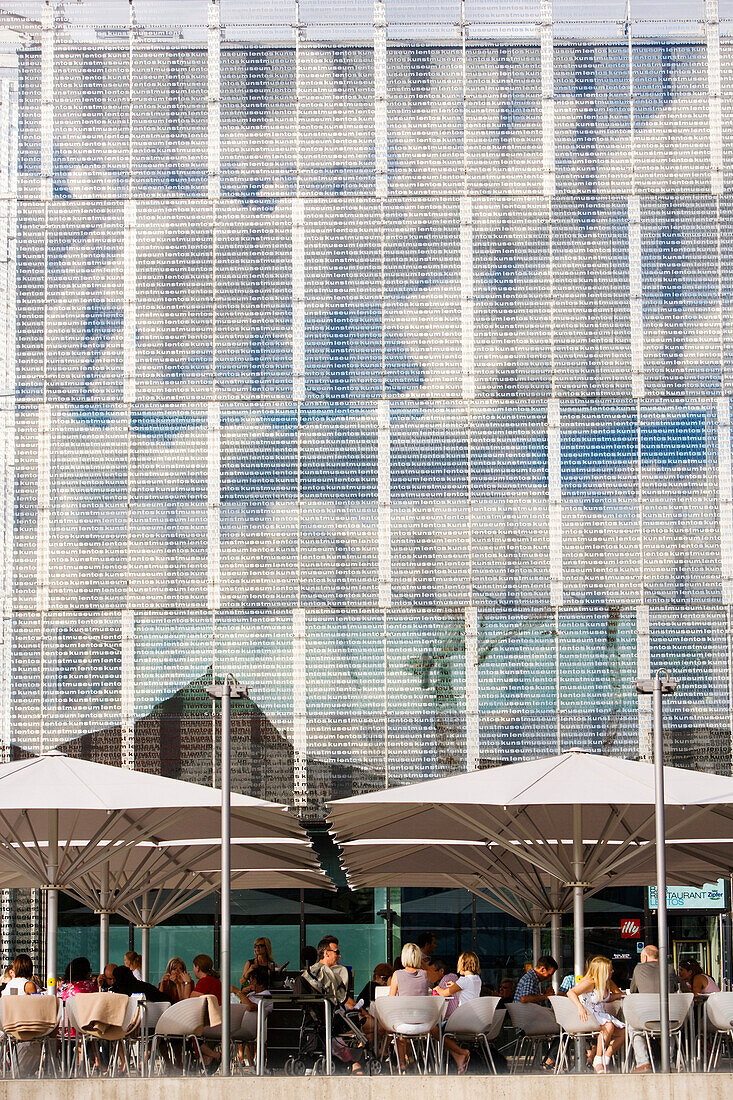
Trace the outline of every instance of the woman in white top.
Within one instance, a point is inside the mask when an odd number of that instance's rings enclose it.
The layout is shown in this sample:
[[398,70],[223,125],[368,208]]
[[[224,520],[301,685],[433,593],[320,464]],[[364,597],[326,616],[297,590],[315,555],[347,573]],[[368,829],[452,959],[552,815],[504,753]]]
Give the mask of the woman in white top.
[[33,964],[31,958],[26,954],[19,954],[14,960],[9,970],[10,978],[2,992],[2,996],[10,995],[14,992],[31,995],[41,991],[32,979],[33,973]]
[[[445,987],[436,986],[433,990],[434,994],[445,997],[457,996],[459,1006],[481,996],[480,960],[475,952],[469,951],[461,954],[458,959],[457,966],[458,977],[457,981],[448,983]],[[467,1069],[471,1053],[449,1037],[445,1037],[444,1044],[455,1060],[459,1075],[463,1075]]]
[[625,1023],[613,1014],[614,1002],[618,1002],[623,996],[622,990],[611,980],[612,962],[608,957],[596,956],[591,960],[586,973],[567,993],[567,997],[576,1004],[580,1021],[585,1024],[592,1016],[599,1026],[596,1054],[593,1061],[593,1068],[596,1073],[607,1073],[609,1064],[614,1053],[625,1041]]

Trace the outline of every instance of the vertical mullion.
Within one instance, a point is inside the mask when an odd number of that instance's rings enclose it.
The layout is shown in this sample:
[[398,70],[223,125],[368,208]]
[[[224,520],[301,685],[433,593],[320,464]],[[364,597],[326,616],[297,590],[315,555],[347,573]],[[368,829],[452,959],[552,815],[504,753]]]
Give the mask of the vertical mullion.
[[220,513],[221,491],[221,419],[220,402],[209,400],[207,422],[208,459],[207,470],[207,608],[213,611],[220,607]]
[[555,161],[555,111],[552,0],[541,0],[541,20],[539,29],[540,37],[542,138],[543,160],[542,166],[543,174],[543,194],[548,197],[554,195],[556,190]]
[[[649,679],[651,675],[650,634],[650,613],[648,604],[641,604],[636,607],[636,649],[637,679]],[[639,741],[638,748],[640,760],[652,760],[652,712],[651,697],[647,695],[637,694]]]
[[54,120],[54,75],[55,53],[54,6],[47,0],[41,15],[41,96],[40,143],[41,198],[47,201],[53,197],[53,142]]
[[465,682],[466,758],[466,770],[478,769],[480,756],[479,699],[478,682],[478,626],[477,607],[467,605],[464,616],[465,632]]
[[732,505],[733,499],[731,461],[731,430],[730,401],[728,397],[718,397],[717,402],[717,446],[719,514],[721,563],[722,603],[728,605],[733,604],[733,516]]
[[705,23],[708,90],[708,99],[711,194],[718,195],[723,194],[723,161],[722,138],[720,49],[718,0],[705,0]]
[[293,714],[294,787],[294,806],[305,807],[307,803],[307,701],[306,678],[306,630],[305,609],[298,607],[292,611],[292,632]]
[[122,611],[121,617],[121,763],[123,767],[131,769],[135,767],[135,630],[134,611],[128,608]]
[[630,195],[627,200],[628,220],[629,305],[630,315],[631,386],[633,397],[642,398],[645,392],[644,363],[643,291],[642,276],[640,213],[640,201],[637,195]]
[[377,404],[377,480],[379,608],[391,607],[392,595],[391,530],[391,459],[390,406],[388,401],[380,400]]
[[388,190],[388,149],[387,126],[387,32],[385,6],[384,0],[374,0],[374,97],[375,137],[375,195],[379,198],[386,198]]
[[219,198],[220,194],[220,49],[221,45],[219,0],[208,0],[207,78],[207,152],[208,198],[213,201]]

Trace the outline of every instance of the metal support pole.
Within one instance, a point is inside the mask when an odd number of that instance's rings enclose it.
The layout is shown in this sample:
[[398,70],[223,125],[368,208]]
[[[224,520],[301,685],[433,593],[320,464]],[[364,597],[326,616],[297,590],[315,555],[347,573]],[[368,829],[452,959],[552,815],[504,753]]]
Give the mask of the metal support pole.
[[552,982],[555,993],[559,992],[560,980],[560,974],[563,969],[562,946],[562,933],[561,914],[557,907],[559,902],[559,899],[557,890],[553,890],[551,895],[553,908],[550,913],[551,923],[551,953],[558,964],[558,969],[553,976]]
[[477,899],[475,894],[471,894],[471,922],[472,944],[472,950],[477,954]]
[[222,987],[221,1026],[222,1055],[220,1076],[230,1077],[230,1064],[229,1060],[231,1035],[230,1016],[231,957],[230,946],[231,920],[231,840],[230,705],[231,698],[247,697],[247,688],[242,688],[229,673],[221,685],[213,683],[206,690],[213,699],[221,698],[221,877],[220,900],[220,963]]
[[[265,1069],[265,1026],[266,1022],[265,1007],[265,1001],[262,997],[258,997],[257,1002],[257,1022],[256,1045],[256,1076],[263,1076]],[[222,1045],[222,1057],[224,1051]]]
[[49,809],[48,814],[47,905],[47,929],[46,962],[47,990],[55,995],[57,978],[57,937],[58,915],[58,890],[55,885],[58,871],[58,841],[59,813],[58,809]]
[[659,958],[661,1071],[669,1074],[670,1064],[668,943],[668,930],[666,896],[666,861],[663,744],[662,705],[662,683],[659,670],[654,679],[653,702],[653,728],[655,795],[655,825],[657,892],[657,919]]
[[109,907],[109,864],[103,864],[101,875],[100,898],[99,927],[99,973],[102,974],[109,960],[109,927],[110,923],[108,905]]
[[386,889],[386,908],[387,912],[386,923],[386,938],[387,960],[391,967],[394,957],[394,929],[391,902],[391,889],[388,885]]
[[[573,871],[574,875],[573,892],[574,940],[574,955],[573,959],[574,973],[576,978],[585,972],[584,926],[584,907],[583,886],[584,870],[582,824],[582,806],[576,803],[573,807]],[[578,1036],[575,1041],[575,1071],[581,1074],[584,1070],[583,1045],[582,1039]]]
[[149,978],[150,948],[150,929],[149,920],[150,916],[149,893],[145,892],[142,897],[141,910],[142,921],[141,930],[141,951],[142,963],[141,968],[143,981],[147,982]]
[[307,945],[306,920],[305,913],[305,893],[302,888],[299,892],[299,955],[301,968],[304,965],[303,960],[304,952]]
[[231,915],[231,816],[230,767],[230,682],[225,678],[221,699],[221,932],[220,936],[222,997],[221,1016],[222,1053],[220,1074],[226,1077],[230,1076],[230,996],[231,974],[230,949]]
[[535,966],[542,952],[541,947],[541,926],[539,923],[539,916],[535,911],[533,918],[534,923],[530,926],[532,933],[532,965]]

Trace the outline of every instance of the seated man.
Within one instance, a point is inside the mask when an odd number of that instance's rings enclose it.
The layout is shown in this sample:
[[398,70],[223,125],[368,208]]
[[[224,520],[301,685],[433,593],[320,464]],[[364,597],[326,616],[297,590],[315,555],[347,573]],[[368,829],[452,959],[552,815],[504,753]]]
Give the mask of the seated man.
[[[543,955],[537,961],[518,981],[513,1000],[524,1004],[534,1004],[545,1005],[550,1012],[548,998],[554,994],[551,986],[548,992],[542,992],[540,983],[550,980],[558,968],[558,964],[552,956]],[[559,1042],[556,1038],[548,1046],[542,1068],[548,1071],[554,1067]]]
[[[647,945],[642,951],[640,957],[640,963],[636,965],[633,972],[630,985],[630,993],[659,993],[660,989],[659,964],[659,949],[654,945]],[[636,1065],[633,1073],[652,1073],[647,1045],[642,1033],[637,1031],[633,1028],[629,1028],[629,1035],[633,1047]],[[676,992],[680,987],[674,970],[670,968],[669,977],[669,993]]]
[[[237,996],[245,1008],[246,1014],[242,1022],[241,1033],[247,1037],[243,1045],[243,1050],[247,1063],[254,1065],[254,1044],[257,1034],[257,1011],[259,1001],[270,997],[269,985],[270,977],[270,972],[266,966],[255,966],[249,973],[249,987],[246,993],[241,991],[236,986],[231,986],[231,992]],[[265,1013],[269,1014],[272,1010],[272,1001],[268,1000],[264,1008]]]
[[[336,937],[329,936],[322,938],[317,947],[318,961],[303,970],[302,977],[313,989],[320,993],[336,1006],[346,1009],[356,1009],[355,1002],[348,992],[349,974],[347,968],[339,963],[341,955]],[[351,1073],[362,1075],[362,1068],[353,1051],[335,1035],[334,1040],[334,1055],[342,1061],[351,1063]]]
[[326,937],[320,941],[317,947],[318,962],[303,970],[302,975],[306,981],[336,1005],[348,1008],[355,1008],[355,1001],[348,995],[349,973],[346,967],[340,964],[339,960],[341,956],[337,940],[331,937]]

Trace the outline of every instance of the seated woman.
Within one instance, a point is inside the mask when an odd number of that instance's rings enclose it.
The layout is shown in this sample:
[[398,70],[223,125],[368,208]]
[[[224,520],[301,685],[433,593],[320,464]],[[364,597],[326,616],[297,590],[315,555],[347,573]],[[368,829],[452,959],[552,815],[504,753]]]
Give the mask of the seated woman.
[[85,957],[79,957],[72,960],[67,967],[63,979],[59,984],[57,994],[61,1000],[65,1001],[70,997],[80,993],[94,993],[98,991],[97,981],[92,978],[91,962]]
[[[480,961],[478,956],[472,951],[461,953],[457,962],[458,980],[449,982],[444,986],[436,985],[432,993],[446,998],[457,996],[458,1007],[471,1000],[479,998],[481,994]],[[456,1041],[449,1037],[445,1037],[444,1044],[451,1054],[457,1066],[458,1075],[462,1075],[466,1072],[470,1058],[470,1051],[460,1046]]]
[[703,971],[697,960],[692,957],[687,957],[679,961],[679,976],[682,989],[693,993],[696,1001],[712,993],[720,992],[719,987],[712,978]]
[[159,984],[159,991],[164,994],[166,999],[173,1004],[190,997],[193,987],[193,981],[187,970],[184,960],[179,957],[173,957],[169,961],[164,975]]
[[390,996],[427,996],[430,992],[429,984],[426,972],[421,966],[422,956],[420,948],[415,943],[408,943],[403,946],[400,958],[402,968],[395,970],[390,981]]
[[252,971],[257,967],[263,967],[272,972],[276,970],[276,966],[272,952],[272,947],[270,939],[266,937],[258,937],[253,944],[254,956],[245,963],[240,984],[240,989],[245,989],[249,983],[249,977]]
[[576,1004],[580,1021],[585,1023],[593,1016],[599,1025],[596,1055],[593,1060],[594,1071],[599,1074],[608,1073],[608,1066],[615,1051],[624,1043],[625,1031],[625,1023],[608,1011],[609,1002],[621,999],[624,995],[617,985],[611,980],[612,962],[608,957],[596,956],[591,960],[586,973],[567,993],[568,998]]
[[6,983],[1,996],[7,996],[13,993],[18,993],[31,995],[41,992],[41,988],[33,979],[33,964],[29,955],[21,953],[14,960],[9,969],[10,978]]
[[[214,970],[213,961],[208,955],[200,954],[193,959],[193,972],[196,982],[189,996],[194,997],[211,995],[215,996],[220,1006],[222,1002],[222,983],[216,975]],[[201,1048],[205,1067],[208,1073],[215,1072],[221,1061],[221,1052],[215,1051],[203,1042]]]
[[[431,992],[426,971],[422,967],[422,953],[420,947],[413,943],[408,943],[403,946],[400,958],[401,968],[395,970],[390,981],[389,996],[427,996]],[[398,1056],[400,1063],[409,1064],[410,1060],[407,1054],[407,1047],[405,1039],[397,1039],[397,1046]]]

